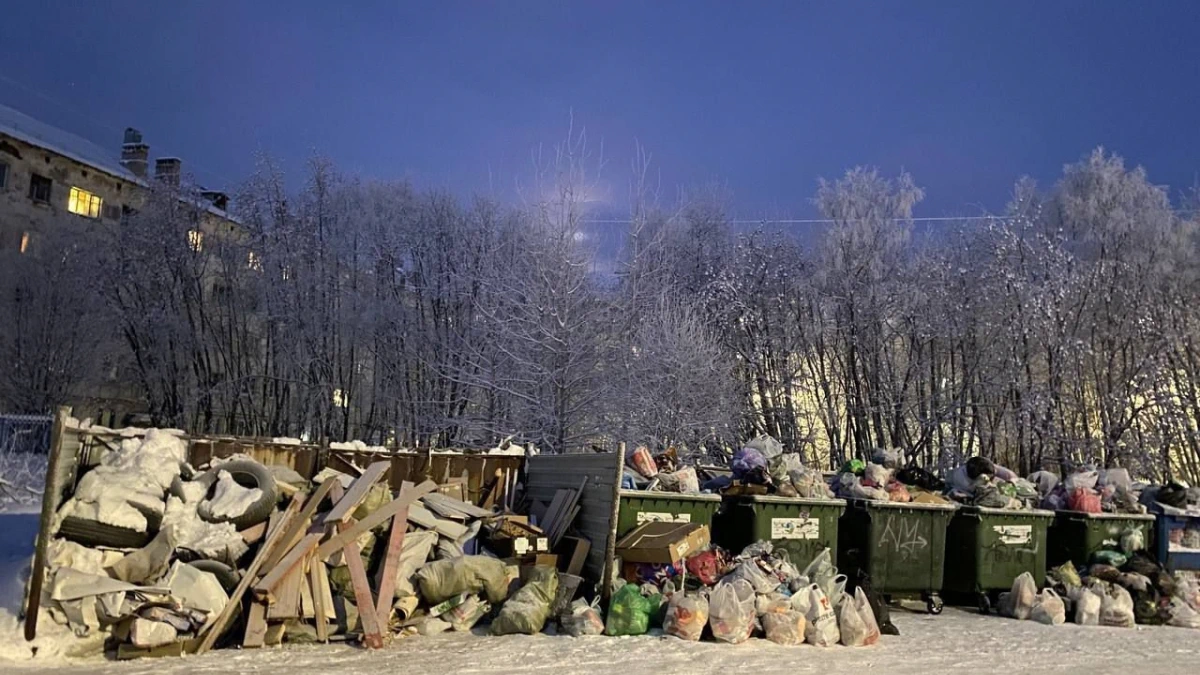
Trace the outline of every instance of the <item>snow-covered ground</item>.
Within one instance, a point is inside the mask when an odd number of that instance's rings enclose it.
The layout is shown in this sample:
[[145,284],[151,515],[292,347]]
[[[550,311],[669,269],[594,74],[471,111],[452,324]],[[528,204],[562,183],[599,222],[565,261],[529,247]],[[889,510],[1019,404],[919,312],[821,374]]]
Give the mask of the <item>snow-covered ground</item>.
[[875,672],[928,675],[951,673],[1104,673],[1169,675],[1200,672],[1200,632],[1174,628],[1125,629],[1065,626],[1050,627],[948,609],[939,617],[900,612],[893,617],[903,634],[867,648],[782,647],[758,639],[739,645],[692,643],[661,637],[612,638],[606,637],[573,638],[543,635],[494,637],[464,634],[404,638],[377,653],[346,646],[310,646],[252,651],[223,651],[179,659],[109,662],[98,660],[0,663],[0,671],[7,673],[193,675],[234,672],[289,675],[300,673],[546,673],[556,675],[603,672],[624,675],[668,675],[672,673],[742,675],[749,673],[856,673]]
[[15,619],[38,522],[37,514],[0,513],[0,674],[201,675],[211,673],[252,672],[261,675],[311,673],[546,673],[550,675],[603,672],[618,675],[656,675],[717,673],[736,675],[779,673],[864,673],[872,669],[885,673],[931,675],[998,672],[1180,675],[1200,672],[1200,631],[1163,627],[1123,629],[1067,625],[1051,627],[947,608],[942,616],[896,610],[891,616],[903,635],[883,638],[878,646],[863,648],[782,647],[758,638],[741,645],[691,643],[655,636],[615,638],[605,637],[575,638],[548,635],[495,637],[458,633],[399,639],[382,651],[372,652],[344,645],[298,646],[252,651],[223,650],[196,657],[114,662],[99,658],[69,659],[55,654],[52,641],[32,658]]

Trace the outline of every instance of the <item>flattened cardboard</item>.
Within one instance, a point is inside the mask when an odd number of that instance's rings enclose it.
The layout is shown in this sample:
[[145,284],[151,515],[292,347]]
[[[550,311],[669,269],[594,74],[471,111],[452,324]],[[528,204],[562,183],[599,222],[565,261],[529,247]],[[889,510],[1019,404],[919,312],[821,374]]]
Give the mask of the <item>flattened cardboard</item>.
[[646,522],[621,538],[616,544],[616,553],[625,562],[674,564],[704,549],[710,542],[709,528],[705,525],[690,523]]

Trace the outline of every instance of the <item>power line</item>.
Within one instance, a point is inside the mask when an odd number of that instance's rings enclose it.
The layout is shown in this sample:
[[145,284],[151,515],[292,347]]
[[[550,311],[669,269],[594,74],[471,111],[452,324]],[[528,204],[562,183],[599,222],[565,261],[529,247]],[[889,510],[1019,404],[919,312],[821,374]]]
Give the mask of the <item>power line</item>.
[[[869,219],[831,219],[827,218],[817,219],[777,219],[766,218],[762,219],[735,219],[724,222],[735,225],[800,224],[830,224],[860,222],[867,222]],[[975,221],[1004,221],[1017,219],[1013,216],[966,216],[958,217],[945,216],[941,217],[929,217],[895,218],[890,220],[894,222],[952,222]],[[634,221],[630,219],[586,219],[581,222],[589,224],[629,224]]]

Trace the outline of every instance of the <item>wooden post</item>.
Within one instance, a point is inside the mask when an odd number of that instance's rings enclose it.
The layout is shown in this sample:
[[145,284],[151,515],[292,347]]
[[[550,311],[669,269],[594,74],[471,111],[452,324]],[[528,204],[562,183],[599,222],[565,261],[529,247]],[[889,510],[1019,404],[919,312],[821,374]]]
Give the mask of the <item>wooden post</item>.
[[47,549],[52,535],[51,526],[58,508],[63,486],[60,481],[63,438],[66,426],[66,419],[70,416],[72,409],[67,406],[59,406],[56,411],[53,421],[47,468],[45,477],[39,527],[26,602],[24,630],[24,636],[27,641],[33,641],[36,636],[41,597],[44,580]]
[[611,595],[614,572],[616,537],[620,505],[620,489],[624,466],[625,445],[622,441],[618,446],[613,487],[613,496],[607,540],[606,540],[603,572],[604,576],[601,583],[602,600],[607,603]]

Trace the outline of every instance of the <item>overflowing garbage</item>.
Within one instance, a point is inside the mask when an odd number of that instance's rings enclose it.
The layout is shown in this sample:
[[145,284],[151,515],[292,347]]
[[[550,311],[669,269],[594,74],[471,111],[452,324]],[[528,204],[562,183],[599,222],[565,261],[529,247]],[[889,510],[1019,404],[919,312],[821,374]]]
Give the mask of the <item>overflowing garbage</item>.
[[942,493],[946,484],[930,472],[907,464],[903,453],[898,450],[881,449],[874,452],[870,462],[855,459],[847,462],[843,465],[833,485],[836,496],[846,499],[903,503],[934,504],[949,504],[950,502]]
[[[787,552],[761,540],[747,547],[736,556],[707,542],[707,527],[664,523],[647,523],[618,543],[618,553],[626,561],[610,603],[605,631],[607,635],[642,635],[659,626],[666,635],[693,642],[710,637],[717,642],[738,644],[757,636],[782,645],[865,646],[878,642],[886,616],[881,622],[864,588],[858,588],[854,596],[847,592],[847,576],[838,574],[828,548],[801,569],[788,560]],[[651,539],[662,554],[656,562],[630,562],[650,559],[654,556],[635,550]],[[579,610],[573,607],[561,619],[564,629],[573,624]],[[682,543],[689,554],[672,555]]]

